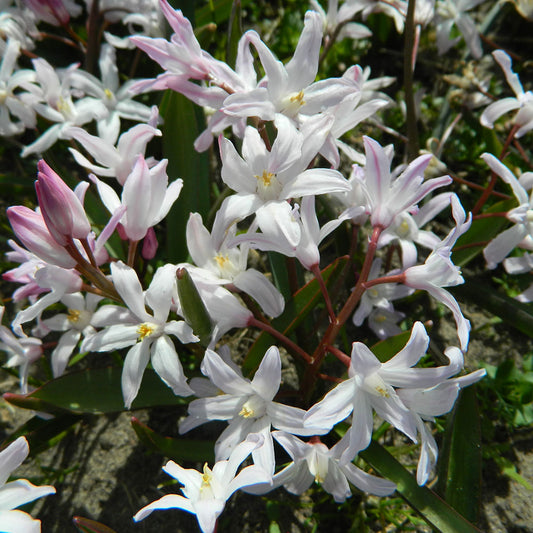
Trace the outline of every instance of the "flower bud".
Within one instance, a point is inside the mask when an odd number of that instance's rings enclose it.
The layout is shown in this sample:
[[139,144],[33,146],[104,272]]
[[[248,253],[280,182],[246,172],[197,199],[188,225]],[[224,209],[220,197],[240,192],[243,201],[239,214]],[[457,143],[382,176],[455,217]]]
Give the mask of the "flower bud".
[[76,262],[67,252],[51,235],[45,223],[41,214],[23,206],[13,206],[7,209],[7,216],[15,234],[25,247],[45,262],[65,268],[75,268]]
[[71,238],[83,239],[87,237],[91,229],[87,216],[81,203],[75,194],[52,169],[48,166],[44,160],[40,160],[38,164],[38,180],[34,183],[43,218],[52,236],[58,244],[65,246]]

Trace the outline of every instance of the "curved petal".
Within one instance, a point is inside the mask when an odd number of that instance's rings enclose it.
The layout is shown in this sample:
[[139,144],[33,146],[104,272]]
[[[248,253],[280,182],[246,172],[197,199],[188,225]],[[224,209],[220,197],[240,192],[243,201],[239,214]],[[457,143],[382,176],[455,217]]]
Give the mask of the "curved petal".
[[151,361],[154,369],[164,382],[172,389],[173,393],[179,396],[189,396],[194,393],[187,383],[180,360],[172,342],[168,336],[163,335],[154,342],[151,347]]
[[279,390],[281,379],[281,359],[279,351],[276,346],[271,346],[266,352],[255,374],[251,384],[255,392],[266,401],[271,401]]
[[249,269],[240,273],[234,278],[233,283],[235,286],[251,296],[257,301],[265,313],[273,317],[277,317],[283,312],[285,303],[283,296],[271,282],[261,273],[254,269]]
[[125,406],[128,410],[137,395],[141,384],[143,374],[150,358],[150,349],[151,339],[143,339],[142,341],[134,345],[128,352],[125,359],[122,374],[121,383]]

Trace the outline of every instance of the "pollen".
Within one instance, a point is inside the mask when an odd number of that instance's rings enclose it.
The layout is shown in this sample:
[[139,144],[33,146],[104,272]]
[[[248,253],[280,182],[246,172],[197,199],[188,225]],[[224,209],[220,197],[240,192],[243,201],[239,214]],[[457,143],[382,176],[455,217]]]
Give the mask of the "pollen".
[[72,309],[68,309],[67,315],[68,321],[74,324],[75,324],[80,321],[81,312],[80,310]]
[[228,264],[230,262],[229,258],[227,254],[225,255],[218,254],[214,258],[217,264],[220,269],[224,269]]
[[268,172],[264,169],[263,172],[261,176],[257,175],[253,176],[261,183],[259,184],[266,188],[272,185],[272,180],[276,177],[274,173]]
[[148,323],[143,323],[138,327],[137,332],[137,333],[139,340],[143,340],[144,338],[148,337],[153,334],[155,330],[154,326]]
[[250,418],[254,416],[254,410],[245,404],[242,408],[240,412],[239,411],[239,416],[241,416],[244,418]]
[[299,106],[301,106],[305,104],[303,91],[302,90],[297,93],[298,94],[292,95],[289,99],[291,103],[292,104],[296,104]]
[[378,394],[383,397],[388,398],[390,397],[389,391],[385,388],[380,386],[375,387],[375,389]]
[[206,488],[210,486],[210,483],[212,479],[212,472],[210,468],[208,466],[207,462],[206,462],[203,467],[202,482],[202,488]]
[[105,96],[110,100],[113,99],[113,95],[112,91],[107,88],[104,91]]

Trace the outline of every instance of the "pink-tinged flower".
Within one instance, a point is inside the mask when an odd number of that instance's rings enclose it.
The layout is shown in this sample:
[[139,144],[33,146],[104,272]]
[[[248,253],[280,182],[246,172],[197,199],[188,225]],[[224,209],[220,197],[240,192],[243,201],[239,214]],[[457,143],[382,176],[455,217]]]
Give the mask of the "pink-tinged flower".
[[24,479],[19,479],[12,481],[7,481],[11,475],[23,462],[29,454],[29,447],[25,437],[19,437],[6,448],[0,452],[0,522],[2,530],[7,533],[39,533],[41,529],[41,520],[33,519],[28,513],[15,509],[39,498],[56,493],[54,486],[36,486]]
[[[319,244],[344,221],[350,216],[346,213],[320,227],[315,210],[315,196],[305,196],[302,200],[301,205],[293,208],[287,202],[281,203],[271,202],[267,204],[257,212],[257,221],[260,227],[268,227],[268,233],[262,233],[250,232],[242,234],[232,239],[231,243],[245,243],[254,248],[264,251],[276,251],[290,257],[296,257],[308,271],[319,265],[320,259]],[[289,216],[292,220],[292,224],[295,228],[295,232],[288,232],[284,223]]]
[[[155,128],[158,118],[157,106],[153,106],[149,124],[140,124],[131,128],[120,136],[116,148],[98,137],[91,135],[84,129],[77,127],[72,127],[65,129],[65,136],[77,140],[99,165],[93,164],[77,150],[69,148],[77,163],[86,168],[98,176],[109,177],[115,177],[120,184],[124,185],[140,154],[144,156],[148,142],[155,136],[161,136],[161,131]],[[151,158],[145,158],[149,167],[154,166],[156,162]]]
[[437,11],[437,45],[439,54],[443,54],[456,44],[461,40],[461,36],[451,39],[450,34],[454,25],[458,28],[470,52],[474,58],[479,59],[483,54],[480,37],[474,21],[466,12],[483,2],[485,0],[443,0],[438,2]]
[[[166,265],[157,270],[149,287],[145,294],[135,271],[120,261],[111,264],[112,280],[117,291],[129,309],[129,317],[124,318],[124,308],[117,308],[106,314],[108,327],[87,339],[82,344],[82,351],[97,351],[104,352],[131,346],[126,356],[122,374],[122,388],[125,405],[129,409],[139,390],[145,368],[150,360],[155,371],[176,395],[187,396],[193,393],[187,383],[179,357],[170,335],[175,336],[183,343],[198,342],[198,338],[184,321],[168,320],[173,295],[177,293],[176,282],[176,266]],[[146,304],[152,309],[153,315],[146,311]]]
[[[11,367],[19,366],[19,376],[21,393],[26,394],[28,391],[28,377],[30,365],[39,359],[43,355],[42,340],[31,337],[20,337],[16,336],[6,327],[1,324],[5,308],[0,305],[0,351],[6,352],[8,359],[4,366]],[[1,466],[0,468],[0,478],[1,476]]]
[[12,206],[7,209],[7,213],[8,219],[16,236],[28,250],[47,263],[69,269],[76,266],[76,262],[67,252],[52,236],[40,212],[32,210],[24,206]]
[[515,224],[502,232],[490,242],[483,251],[489,269],[493,269],[517,246],[531,250],[533,246],[533,198],[528,192],[533,186],[533,172],[524,172],[518,180],[507,167],[491,154],[485,152],[481,157],[495,174],[499,176],[510,186],[519,205],[508,212],[506,217]]
[[60,300],[65,294],[69,294],[80,291],[82,287],[82,280],[78,272],[74,270],[69,270],[53,265],[46,265],[35,272],[34,277],[36,284],[48,293],[37,300],[28,307],[18,312],[12,324],[13,330],[20,335],[25,335],[22,329],[22,324],[26,323],[40,316],[45,309]]
[[42,215],[51,235],[57,243],[63,246],[67,244],[73,239],[86,239],[91,229],[87,216],[81,203],[77,196],[49,166],[42,158],[38,164],[38,175],[35,187]]
[[363,492],[381,496],[391,495],[397,486],[392,482],[367,473],[357,467],[351,462],[344,462],[340,460],[344,450],[344,440],[330,449],[324,444],[320,442],[304,442],[293,435],[280,431],[274,431],[273,436],[293,459],[291,463],[273,477],[273,486],[282,486],[290,493],[300,495],[311,487],[314,482],[320,485],[326,492],[332,495],[337,503],[342,503],[352,495],[349,485],[350,483]]
[[460,270],[451,260],[452,248],[459,237],[468,230],[471,224],[471,214],[467,220],[465,212],[456,195],[451,195],[452,212],[456,225],[447,236],[430,254],[423,265],[417,265],[404,270],[404,283],[410,287],[426,291],[450,309],[453,313],[462,350],[467,349],[469,339],[470,323],[463,315],[455,298],[443,288],[465,283]]
[[142,520],[155,510],[177,508],[196,515],[202,533],[211,533],[215,531],[218,517],[222,512],[227,501],[234,492],[242,488],[261,483],[271,483],[271,476],[261,468],[255,465],[247,466],[236,474],[239,467],[249,454],[255,451],[263,445],[263,439],[261,435],[251,434],[233,450],[228,459],[216,462],[212,470],[205,464],[202,472],[192,469],[185,469],[171,460],[162,469],[168,474],[176,479],[183,485],[181,489],[183,496],[173,494],[169,494],[146,506],[136,513],[134,517],[135,522]]
[[183,183],[182,179],[176,179],[169,185],[166,170],[168,160],[163,160],[150,169],[143,156],[139,155],[135,164],[123,187],[121,198],[120,199],[114,189],[91,174],[90,178],[97,186],[99,194],[105,206],[112,215],[125,205],[126,211],[121,220],[121,224],[127,237],[133,241],[137,241],[144,238],[149,228],[155,226],[165,217],[180,193]]
[[65,294],[60,300],[67,308],[67,313],[60,313],[48,318],[42,320],[40,325],[48,330],[61,332],[57,345],[52,352],[51,357],[51,364],[54,378],[62,375],[74,350],[83,336],[86,340],[97,333],[94,324],[98,324],[98,313],[96,310],[97,303],[103,298],[97,295],[88,293],[85,297],[82,293]]
[[[170,42],[165,39],[136,36],[131,37],[130,41],[146,53],[166,71],[155,79],[138,82],[131,88],[132,92],[139,92],[147,90],[159,90],[168,88],[181,92],[180,86],[189,79],[210,81],[215,85],[224,85],[231,90],[237,90],[247,86],[248,82],[245,77],[240,77],[225,63],[214,58],[202,49],[194,34],[190,21],[183,15],[181,10],[174,10],[166,0],[160,0],[160,6],[166,19],[174,32],[171,36]],[[215,86],[215,98],[227,96],[227,91]],[[209,99],[211,91],[197,86],[196,91]],[[251,66],[252,62],[251,54],[245,62]],[[255,72],[251,80],[255,82]],[[247,74],[252,71],[247,67]],[[241,55],[237,61],[242,59]]]
[[82,11],[82,7],[76,4],[76,2],[72,0],[23,0],[23,2],[34,14],[38,18],[52,25],[67,25],[70,20],[70,16],[76,16],[80,15]]
[[294,197],[308,196],[349,190],[349,185],[343,176],[336,170],[320,168],[307,168],[310,162],[316,155],[322,145],[329,130],[330,119],[326,116],[320,116],[315,120],[313,128],[308,128],[305,135],[297,129],[290,120],[282,115],[276,115],[277,136],[270,152],[266,147],[257,130],[251,127],[246,128],[242,149],[243,158],[238,154],[233,144],[221,136],[219,140],[222,162],[222,180],[238,193],[224,200],[217,215],[217,227],[224,231],[232,223],[256,212],[259,228],[266,234],[275,234],[273,222],[268,214],[263,215],[262,211],[267,204],[276,204],[273,208],[278,210],[276,224],[284,231],[291,244],[297,244],[299,240],[299,231],[286,208],[287,200]]
[[[217,242],[205,227],[199,214],[191,213],[186,229],[187,245],[192,258],[198,268],[194,267],[188,267],[189,272],[196,279],[201,278],[205,284],[224,285],[231,285],[248,294],[255,299],[267,314],[274,317],[279,316],[283,311],[285,302],[282,295],[268,279],[260,272],[252,268],[247,268],[248,247],[244,245],[240,246],[232,246],[227,242],[235,236],[236,228],[235,224],[227,231],[222,242]],[[222,234],[215,227],[212,234]]]
[[420,156],[410,163],[406,169],[398,176],[394,177],[390,170],[390,158],[386,150],[376,141],[368,137],[363,136],[366,157],[365,176],[362,187],[367,203],[367,210],[370,214],[372,226],[378,226],[384,229],[390,226],[394,221],[396,216],[405,211],[410,212],[417,212],[416,204],[428,194],[437,188],[450,184],[452,180],[449,176],[444,176],[427,180],[424,179],[424,172],[433,156],[429,154]]
[[[31,104],[33,99],[30,94],[20,91],[20,86],[34,81],[35,77],[35,72],[28,70],[15,70],[17,61],[20,51],[20,43],[14,39],[9,39],[6,47],[2,54],[2,61],[0,67],[0,135],[5,136],[11,136],[21,133],[27,128],[33,128],[36,124],[36,116]],[[17,121],[13,121],[11,116],[16,117]]]
[[508,97],[492,103],[485,109],[480,118],[481,124],[486,127],[493,128],[494,122],[509,111],[518,110],[513,120],[514,124],[521,127],[515,132],[515,137],[519,138],[529,131],[533,130],[533,92],[524,90],[517,74],[512,71],[512,61],[510,56],[502,50],[497,50],[491,53],[502,69],[509,85],[517,97]]
[[[228,425],[216,442],[215,449],[216,459],[224,459],[230,456],[233,449],[251,433],[259,433],[264,436],[265,442],[262,447],[253,452],[254,463],[260,466],[269,473],[274,473],[275,465],[274,449],[271,433],[271,426],[293,433],[303,435],[315,435],[316,427],[303,427],[303,419],[305,412],[301,409],[273,401],[279,389],[281,380],[281,360],[278,348],[272,345],[266,352],[253,380],[247,379],[212,350],[206,350],[201,370],[222,392],[215,396],[197,399],[189,404],[188,414],[196,421],[227,420]],[[195,425],[186,424],[189,429]]]
[[104,104],[109,114],[97,119],[97,129],[99,137],[109,146],[115,144],[120,132],[121,118],[138,122],[145,122],[149,120],[151,111],[149,106],[133,100],[129,88],[137,81],[132,79],[119,86],[119,73],[116,64],[116,51],[110,44],[103,44],[101,50],[99,64],[101,80],[86,71],[79,69],[72,72],[71,79],[72,86],[82,90],[85,94],[93,97]]
[[422,323],[416,322],[413,327],[411,335],[405,347],[386,363],[381,363],[365,344],[356,341],[352,346],[351,362],[348,372],[349,378],[338,385],[308,411],[304,418],[305,425],[309,424],[329,431],[334,425],[348,417],[353,412],[352,425],[345,437],[347,445],[341,456],[342,462],[352,461],[356,454],[367,447],[370,442],[373,428],[373,409],[381,417],[409,437],[413,442],[417,442],[417,429],[415,417],[403,403],[396,392],[396,388],[419,388],[436,386],[456,373],[462,368],[463,358],[459,351],[460,358],[451,359],[449,365],[433,368],[413,368],[426,353],[429,343],[429,338]]

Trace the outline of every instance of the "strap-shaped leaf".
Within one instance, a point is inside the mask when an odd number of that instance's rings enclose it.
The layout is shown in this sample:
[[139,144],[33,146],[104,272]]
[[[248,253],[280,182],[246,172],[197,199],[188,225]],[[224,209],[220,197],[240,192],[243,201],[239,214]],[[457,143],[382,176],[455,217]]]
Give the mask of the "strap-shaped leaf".
[[[121,379],[122,369],[117,367],[105,367],[107,368],[89,369],[78,372],[70,373],[50,381],[27,395],[15,394],[5,394],[4,398],[11,404],[24,408],[55,414],[68,412],[81,414],[86,413],[98,414],[125,411],[124,402],[121,390]],[[184,403],[184,399],[174,395],[171,389],[167,387],[153,370],[147,369],[144,374],[139,394],[133,402],[132,409],[137,409],[168,405],[176,405]]]
[[443,495],[447,502],[470,521],[477,522],[479,515],[481,496],[481,469],[482,461],[480,415],[477,402],[475,385],[462,390],[451,415],[448,419],[444,442],[439,457],[439,493]]
[[214,443],[211,441],[195,440],[183,438],[178,439],[169,437],[165,437],[157,433],[134,417],[131,422],[134,430],[140,441],[150,450],[161,454],[175,461],[187,461],[210,462],[214,460]]
[[407,471],[385,448],[373,440],[369,447],[358,454],[379,473],[397,485],[397,491],[406,501],[415,510],[427,521],[430,526],[443,533],[480,533],[479,529],[472,524],[451,507],[434,492],[426,487],[418,485],[414,476]]

